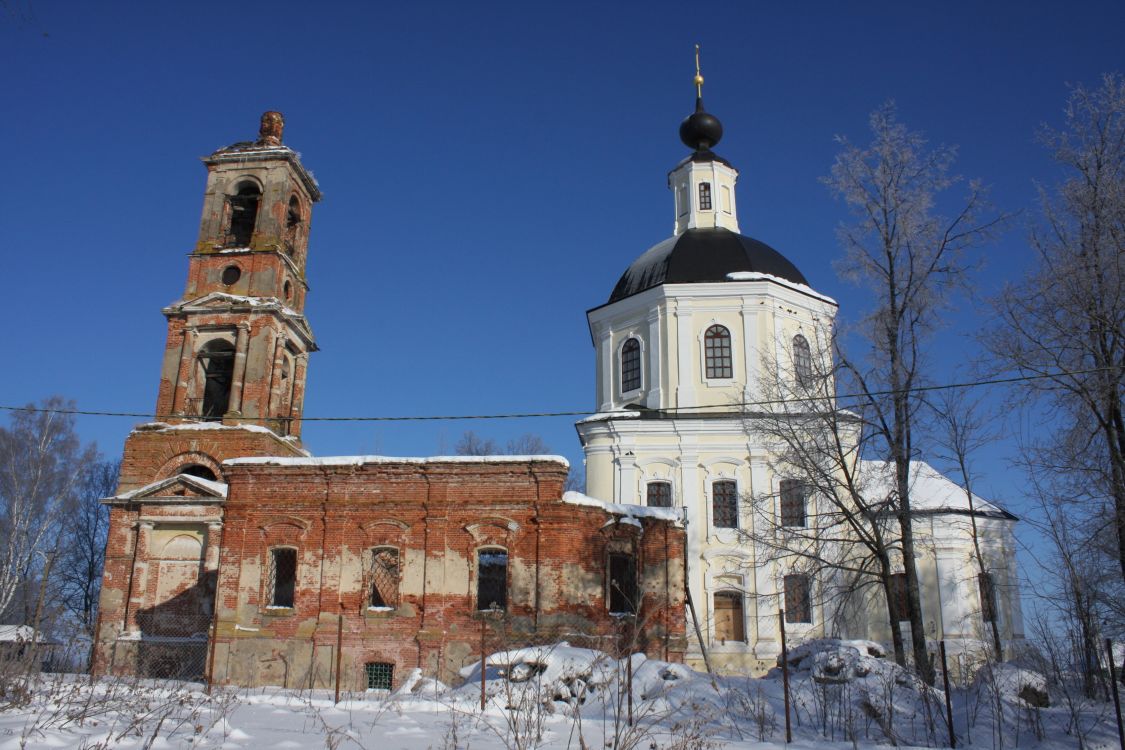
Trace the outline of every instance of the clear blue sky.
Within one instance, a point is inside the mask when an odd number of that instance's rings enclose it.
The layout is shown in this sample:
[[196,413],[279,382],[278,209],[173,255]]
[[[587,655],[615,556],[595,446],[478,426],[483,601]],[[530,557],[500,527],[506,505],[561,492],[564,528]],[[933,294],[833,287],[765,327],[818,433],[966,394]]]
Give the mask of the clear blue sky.
[[[863,142],[868,112],[893,97],[905,122],[937,142],[960,144],[959,172],[989,183],[1002,210],[1032,212],[1035,180],[1053,181],[1052,164],[1033,138],[1040,122],[1060,123],[1068,82],[1095,84],[1103,72],[1125,69],[1125,3],[682,2],[446,3],[145,3],[8,0],[0,4],[3,177],[0,181],[0,238],[4,283],[0,405],[23,404],[57,392],[89,410],[152,411],[166,327],[159,309],[180,296],[200,214],[205,171],[197,158],[231,142],[253,138],[263,109],[285,112],[285,142],[300,152],[325,191],[312,222],[307,313],[323,349],[310,360],[306,416],[472,414],[593,409],[594,363],[584,312],[604,302],[619,275],[635,256],[670,234],[673,216],[665,174],[685,153],[676,128],[692,106],[692,44],[704,44],[705,100],[727,129],[719,152],[740,168],[739,203],[743,231],[781,250],[851,318],[863,310],[863,294],[837,280],[830,262],[840,254],[833,229],[845,215],[817,180],[829,170],[838,133]],[[501,440],[532,431],[574,462],[582,457],[570,418],[517,422],[305,425],[306,445],[316,454],[426,455],[449,451],[465,428]],[[1019,272],[1028,257],[1022,218],[1001,241],[985,250],[982,294]],[[981,317],[962,307],[934,355],[941,379],[956,377]],[[81,418],[80,433],[114,456],[136,418]],[[1000,443],[993,451],[981,492],[1019,506]]]

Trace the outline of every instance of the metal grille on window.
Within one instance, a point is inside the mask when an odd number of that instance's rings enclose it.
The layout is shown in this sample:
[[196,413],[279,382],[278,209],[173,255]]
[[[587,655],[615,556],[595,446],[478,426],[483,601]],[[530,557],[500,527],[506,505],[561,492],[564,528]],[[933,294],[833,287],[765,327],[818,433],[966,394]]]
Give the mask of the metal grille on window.
[[624,344],[621,351],[621,373],[622,391],[627,392],[640,388],[641,384],[640,344],[636,338],[630,338]]
[[394,665],[389,663],[375,662],[367,662],[364,666],[366,681],[366,686],[368,690],[391,690],[393,685],[393,679]]
[[672,507],[672,486],[670,482],[664,482],[648,482],[646,489],[646,502],[649,507],[662,507],[667,508]]
[[795,374],[797,383],[802,386],[807,387],[812,386],[812,361],[810,345],[803,335],[799,334],[793,338],[793,358]]
[[508,555],[503,549],[483,549],[478,552],[478,573],[477,610],[488,610],[494,608],[504,609],[507,604],[507,573]]
[[294,604],[296,572],[296,550],[291,548],[279,548],[271,550],[269,559],[270,567],[269,572],[270,592],[269,607],[292,608]]
[[375,608],[393,608],[398,606],[399,600],[399,588],[400,574],[398,549],[390,547],[379,547],[371,550],[370,571],[370,597],[369,606]]
[[699,206],[700,210],[708,211],[712,209],[712,203],[711,184],[707,182],[703,182],[699,184]]
[[738,505],[737,486],[734,481],[724,480],[715,482],[712,487],[713,521],[715,527],[722,528],[738,528]]
[[632,614],[636,612],[637,597],[636,582],[636,567],[633,555],[621,553],[611,553],[609,557],[609,609],[610,613],[627,614]]
[[715,638],[721,642],[731,641],[740,642],[745,642],[745,635],[742,594],[737,592],[716,592],[714,596],[714,606]]
[[803,527],[807,526],[806,511],[806,494],[804,486],[798,480],[784,479],[780,483],[780,494],[781,526],[786,527]]
[[784,577],[785,623],[812,623],[811,612],[810,589],[808,576],[803,574],[791,574]]
[[720,325],[714,325],[706,330],[704,341],[705,348],[706,378],[729,378],[733,377],[730,334],[726,328]]

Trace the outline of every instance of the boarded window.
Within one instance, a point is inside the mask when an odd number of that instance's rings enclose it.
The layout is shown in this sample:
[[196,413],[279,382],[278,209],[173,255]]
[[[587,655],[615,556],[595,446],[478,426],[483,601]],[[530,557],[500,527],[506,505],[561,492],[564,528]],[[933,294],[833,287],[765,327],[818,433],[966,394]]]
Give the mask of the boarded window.
[[785,575],[784,581],[785,623],[812,623],[811,608],[810,585],[808,576],[804,574]]
[[712,489],[713,523],[716,528],[738,528],[738,495],[736,482],[727,480],[713,482]]
[[257,185],[251,182],[244,182],[238,186],[237,193],[229,198],[231,216],[228,243],[235,247],[249,247],[256,224],[260,201],[261,193]]
[[799,385],[807,388],[812,385],[812,361],[810,345],[803,335],[798,334],[793,339],[793,361],[796,380]]
[[731,339],[728,329],[720,325],[713,325],[706,330],[704,340],[706,377],[710,379],[723,378],[733,378],[731,347]]
[[367,662],[364,666],[367,690],[391,690],[393,685],[394,665],[390,663],[378,662]]
[[891,588],[892,600],[889,604],[890,611],[896,621],[904,621],[909,620],[907,591],[907,581],[905,573],[897,573],[891,575]]
[[672,507],[672,487],[671,482],[657,481],[648,483],[646,489],[646,504],[650,507],[662,507],[667,508]]
[[717,592],[714,596],[714,610],[715,636],[718,641],[723,642],[731,641],[738,642],[746,642],[745,633],[743,607],[743,594],[736,592]]
[[208,420],[220,420],[228,410],[232,381],[235,350],[234,345],[225,340],[218,339],[206,343],[198,355],[204,378],[203,395],[200,416]]
[[992,622],[996,620],[997,610],[997,606],[994,581],[992,575],[987,573],[978,574],[978,584],[981,606],[982,618],[984,622]]
[[270,551],[270,568],[269,573],[270,595],[268,599],[270,607],[290,608],[294,607],[297,559],[297,551],[292,548],[275,548]]
[[708,211],[712,210],[712,197],[711,184],[707,182],[701,182],[699,185],[699,210]]
[[635,338],[630,338],[624,344],[621,351],[621,375],[622,391],[627,392],[641,387],[641,375],[640,342]]
[[792,479],[783,479],[780,483],[780,494],[781,526],[786,527],[803,527],[807,526],[806,507],[806,489],[799,481]]
[[397,607],[399,602],[400,571],[398,550],[392,547],[378,547],[371,550],[369,602],[369,607]]
[[477,610],[487,610],[495,608],[504,609],[507,605],[507,577],[508,557],[507,552],[501,549],[482,549],[478,553],[477,598]]
[[610,553],[608,563],[609,612],[632,614],[636,612],[637,597],[636,584],[636,568],[634,556],[624,553]]

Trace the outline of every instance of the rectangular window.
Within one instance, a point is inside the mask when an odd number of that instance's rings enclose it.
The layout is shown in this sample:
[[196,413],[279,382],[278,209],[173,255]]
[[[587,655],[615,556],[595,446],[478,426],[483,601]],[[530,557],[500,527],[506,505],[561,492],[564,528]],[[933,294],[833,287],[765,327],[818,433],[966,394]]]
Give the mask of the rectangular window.
[[369,606],[375,608],[393,608],[398,606],[400,573],[398,550],[392,547],[380,547],[371,549],[369,595]]
[[784,581],[785,623],[812,623],[809,576],[802,574],[785,575]]
[[995,587],[992,575],[987,573],[978,574],[978,584],[981,606],[982,618],[985,623],[996,621],[997,609],[995,591]]
[[656,481],[658,482],[648,482],[646,490],[646,504],[650,507],[659,507],[668,508],[672,507],[672,486],[670,482]]
[[894,600],[890,604],[890,610],[897,621],[905,621],[910,619],[909,615],[907,593],[907,582],[905,573],[897,573],[891,575],[891,587]]
[[731,641],[738,642],[745,642],[745,635],[743,609],[743,597],[741,593],[733,592],[719,592],[714,595],[715,638],[721,642]]
[[781,526],[786,527],[803,527],[807,526],[806,513],[806,494],[804,486],[798,480],[784,479],[780,483],[780,496]]
[[369,662],[364,665],[367,690],[392,690],[393,682],[394,665],[389,663],[373,662]]
[[707,182],[701,182],[699,185],[699,208],[703,211],[708,211],[712,210],[712,203],[711,184]]
[[736,482],[727,480],[713,482],[712,489],[713,521],[714,526],[718,528],[738,528],[738,495]]
[[297,559],[297,551],[292,548],[275,548],[270,551],[270,566],[269,577],[270,593],[268,606],[280,608],[290,608],[294,606]]
[[635,561],[632,555],[621,553],[610,553],[609,558],[609,579],[608,583],[609,593],[609,612],[633,614],[636,612],[637,597],[636,582],[636,568]]
[[501,549],[483,549],[478,552],[477,605],[477,610],[504,609],[507,605],[507,577],[508,557],[507,552]]

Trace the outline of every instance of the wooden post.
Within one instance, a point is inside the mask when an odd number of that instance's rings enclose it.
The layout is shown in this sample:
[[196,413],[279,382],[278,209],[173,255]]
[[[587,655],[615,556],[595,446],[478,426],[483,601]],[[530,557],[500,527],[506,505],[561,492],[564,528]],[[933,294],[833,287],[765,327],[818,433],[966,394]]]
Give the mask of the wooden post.
[[1117,683],[1116,671],[1112,646],[1112,640],[1106,637],[1105,644],[1106,648],[1110,674],[1110,680],[1114,702],[1116,722],[1121,750],[1125,750],[1125,728],[1122,720],[1120,698]]
[[486,670],[485,638],[486,622],[482,613],[481,622],[480,651],[481,653],[480,672],[481,676],[480,681],[480,705],[482,712],[486,708],[486,678],[485,674]]
[[342,636],[344,615],[342,601],[339,605],[337,637],[336,651],[335,680],[335,696],[334,701],[337,705],[340,699],[341,683],[342,643]]
[[942,667],[948,730],[951,748],[956,748],[956,737],[954,729],[953,718],[951,703],[951,696],[945,643],[943,639],[939,643],[940,655]]
[[783,608],[778,611],[780,631],[782,651],[782,666],[785,714],[786,743],[792,743],[792,738],[790,712],[790,697],[789,680],[788,657],[785,626],[785,618]]

